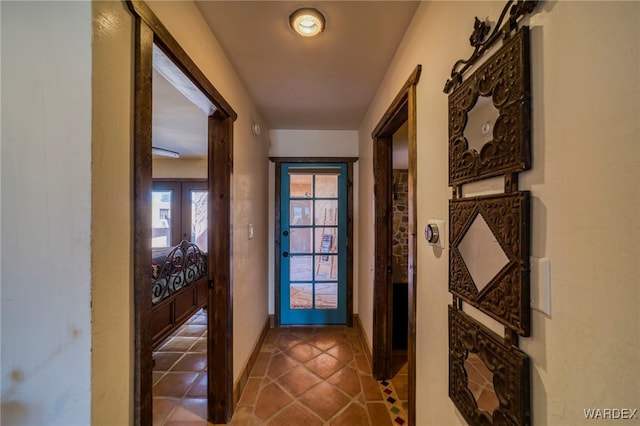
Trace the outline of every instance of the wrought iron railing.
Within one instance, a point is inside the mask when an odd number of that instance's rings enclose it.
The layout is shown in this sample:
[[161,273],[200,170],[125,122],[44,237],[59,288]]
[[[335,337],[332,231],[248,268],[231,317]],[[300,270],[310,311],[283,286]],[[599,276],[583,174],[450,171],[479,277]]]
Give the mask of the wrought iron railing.
[[170,297],[178,291],[201,278],[206,276],[207,272],[207,267],[206,256],[196,245],[184,240],[169,252],[159,269],[157,276],[152,285],[152,302],[154,305]]

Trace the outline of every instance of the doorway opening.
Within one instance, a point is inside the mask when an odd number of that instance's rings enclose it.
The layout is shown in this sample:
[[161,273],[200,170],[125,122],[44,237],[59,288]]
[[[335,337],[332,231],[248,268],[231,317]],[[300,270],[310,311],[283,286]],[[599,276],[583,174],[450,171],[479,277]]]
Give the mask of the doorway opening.
[[[153,176],[160,168],[154,167],[152,154],[154,126],[153,114],[154,80],[154,68],[157,63],[155,55],[162,54],[174,69],[172,85],[194,95],[190,100],[204,111],[205,143],[199,146],[208,154],[200,160],[204,164],[206,193],[203,197],[203,188],[196,189],[192,203],[187,203],[185,219],[191,217],[191,222],[186,228],[182,227],[177,238],[185,241],[174,248],[182,251],[181,257],[190,259],[198,244],[207,246],[206,256],[195,255],[195,259],[206,259],[195,265],[195,270],[205,275],[198,280],[201,284],[193,295],[176,301],[175,306],[167,310],[169,316],[176,320],[176,313],[186,301],[207,305],[208,312],[206,348],[209,369],[206,381],[208,403],[207,418],[214,423],[226,423],[233,413],[232,323],[231,254],[231,176],[233,161],[233,123],[237,115],[144,2],[127,1],[128,5],[135,17],[134,136],[134,238],[133,245],[134,279],[134,422],[137,426],[153,424],[152,374],[153,368],[152,348],[154,331],[152,241],[164,244],[169,243],[173,230],[157,229],[158,235],[153,235],[152,200]],[[158,221],[170,222],[170,214],[165,207],[158,207]],[[197,218],[191,215],[195,209]]]
[[[374,147],[373,152],[375,229],[374,250],[375,254],[374,279],[372,372],[376,379],[388,379],[393,376],[394,344],[394,319],[398,330],[406,330],[407,336],[406,356],[408,373],[408,410],[409,424],[415,424],[416,352],[416,276],[416,181],[417,143],[416,86],[420,78],[421,66],[418,65],[395,98],[372,133]],[[406,175],[407,193],[407,255],[406,266],[396,265],[397,275],[403,274],[402,268],[407,271],[406,303],[402,302],[403,297],[400,287],[394,293],[394,263],[393,251],[394,247],[393,204],[394,192],[393,177],[394,137],[399,146],[402,126],[406,126],[407,156],[407,170]],[[406,310],[406,323],[399,311]],[[394,309],[394,294],[399,305]]]
[[347,187],[346,164],[316,163],[303,164],[283,163],[281,169],[281,237],[280,324],[285,325],[325,325],[346,323],[346,304],[347,282],[346,265]]
[[275,291],[274,322],[275,326],[310,324],[342,324],[351,327],[353,323],[353,164],[358,158],[304,158],[272,157],[271,161],[275,163],[275,277]]
[[392,136],[392,253],[392,313],[391,317],[392,329],[392,360],[390,368],[391,377],[395,376],[408,362],[408,338],[409,334],[408,319],[409,249],[409,216],[408,165],[409,161],[408,146],[408,122],[405,122]]

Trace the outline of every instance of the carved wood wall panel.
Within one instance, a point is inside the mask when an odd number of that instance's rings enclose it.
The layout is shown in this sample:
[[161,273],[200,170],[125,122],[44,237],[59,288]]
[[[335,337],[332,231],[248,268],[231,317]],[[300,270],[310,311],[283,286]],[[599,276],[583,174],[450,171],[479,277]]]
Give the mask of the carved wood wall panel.
[[[530,377],[529,356],[515,347],[505,345],[497,335],[459,310],[449,306],[449,395],[469,424],[476,425],[531,425],[530,388]],[[469,386],[469,373],[465,367],[465,362],[471,353],[477,354],[493,375],[493,389],[499,403],[497,408],[491,413],[480,408]]]
[[[451,200],[449,205],[450,217],[450,266],[449,291],[523,336],[528,336],[530,331],[529,286],[530,194],[526,190],[512,194],[507,194]],[[479,215],[483,218],[508,259],[508,263],[479,291],[460,251],[460,245],[466,236],[473,222]]]
[[[453,186],[494,176],[523,171],[529,169],[531,164],[530,131],[531,127],[529,59],[529,33],[527,27],[523,27],[514,35],[489,59],[482,65],[463,83],[457,87],[449,97],[449,184]],[[470,147],[464,132],[468,119],[468,114],[477,105],[479,97],[490,97],[495,108],[500,112],[493,129],[492,140],[483,144],[479,151]]]

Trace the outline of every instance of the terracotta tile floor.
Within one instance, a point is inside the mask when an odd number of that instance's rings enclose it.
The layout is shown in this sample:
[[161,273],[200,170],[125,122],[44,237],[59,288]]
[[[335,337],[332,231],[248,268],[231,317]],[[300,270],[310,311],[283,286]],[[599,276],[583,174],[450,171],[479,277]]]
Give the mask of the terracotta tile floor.
[[[327,327],[289,327],[270,330],[235,410],[231,425],[311,426],[315,425],[374,426],[406,424],[406,366],[391,381],[379,383],[373,379],[358,331],[354,328],[331,326]],[[153,394],[154,424],[160,426],[179,425],[206,425],[206,328],[206,313],[200,311],[153,353],[155,361]]]

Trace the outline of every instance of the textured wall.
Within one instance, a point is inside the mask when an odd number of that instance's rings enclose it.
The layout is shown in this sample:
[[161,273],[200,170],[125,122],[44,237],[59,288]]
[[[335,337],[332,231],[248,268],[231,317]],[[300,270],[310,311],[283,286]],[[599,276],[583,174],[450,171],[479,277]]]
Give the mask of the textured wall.
[[2,120],[1,151],[2,256],[0,269],[2,285],[0,345],[2,402],[0,423],[7,425],[78,425],[90,423],[91,371],[91,157],[91,5],[87,2],[6,2],[1,3]]
[[393,227],[392,252],[393,282],[398,283],[408,283],[408,255],[409,251],[408,240],[408,170],[393,170]]

